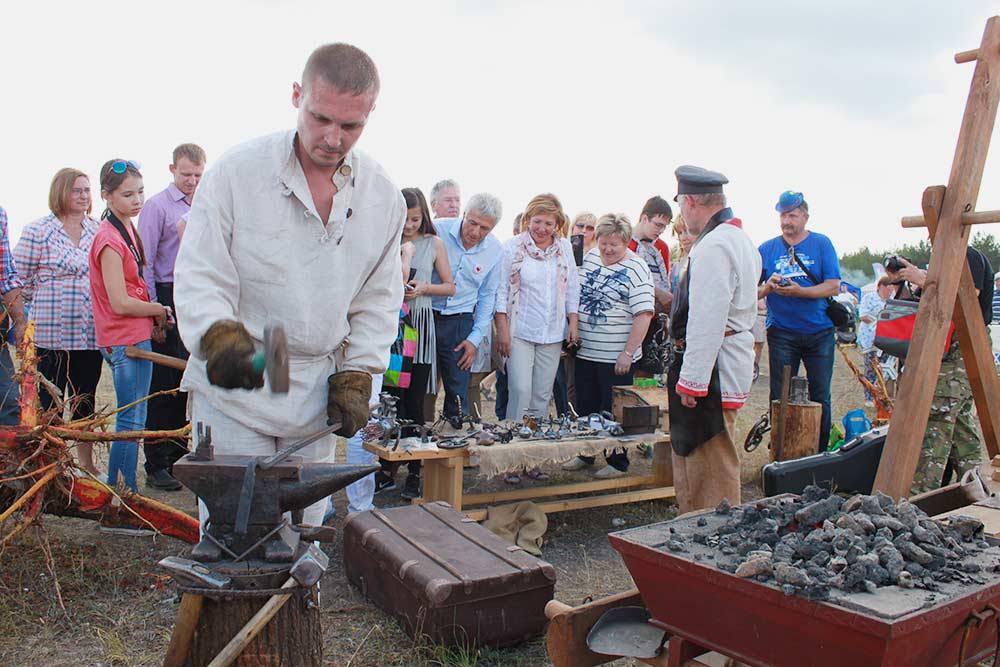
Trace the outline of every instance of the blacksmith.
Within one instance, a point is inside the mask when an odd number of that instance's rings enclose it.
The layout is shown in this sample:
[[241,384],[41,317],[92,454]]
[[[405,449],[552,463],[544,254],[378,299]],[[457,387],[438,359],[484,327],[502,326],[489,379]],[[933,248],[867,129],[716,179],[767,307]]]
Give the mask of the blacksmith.
[[[212,426],[215,452],[264,455],[324,428],[329,420],[344,424],[338,433],[351,436],[367,423],[372,375],[387,368],[390,344],[395,340],[402,293],[399,241],[406,209],[400,190],[372,158],[353,148],[363,131],[380,89],[376,66],[364,52],[344,43],[319,47],[306,62],[301,82],[292,85],[292,104],[298,111],[297,129],[254,139],[232,149],[205,173],[193,205],[175,269],[175,287],[181,336],[192,354],[180,387],[190,393],[191,420]],[[263,379],[249,361],[254,349],[261,349],[264,326],[272,322],[283,324],[287,333],[291,384],[287,395],[262,390]],[[314,461],[333,461],[334,437],[330,435],[298,453]],[[306,509],[304,523],[317,525],[322,521],[325,500]]]
[[681,513],[715,506],[725,498],[734,505],[740,503],[740,464],[735,435],[736,414],[748,398],[753,374],[753,326],[756,316],[756,282],[762,268],[759,253],[726,203],[723,186],[729,180],[721,174],[692,166],[680,166],[675,172],[678,182],[677,202],[689,231],[698,237],[690,253],[687,269],[679,282],[673,299],[670,328],[676,352],[668,374],[674,481]]

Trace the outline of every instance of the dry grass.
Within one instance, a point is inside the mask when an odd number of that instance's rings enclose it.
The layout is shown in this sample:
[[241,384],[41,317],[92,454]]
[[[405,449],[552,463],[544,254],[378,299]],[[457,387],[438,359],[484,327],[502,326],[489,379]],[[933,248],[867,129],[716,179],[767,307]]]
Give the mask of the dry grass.
[[[44,523],[52,549],[52,570],[56,573],[66,611],[60,607],[38,534],[31,530],[0,556],[0,655],[10,665],[26,664],[65,667],[82,665],[141,666],[161,664],[176,610],[176,599],[166,579],[156,569],[155,564],[162,556],[184,552],[184,545],[174,540],[109,536],[99,533],[93,523],[80,520],[46,517]],[[437,667],[534,667],[548,664],[542,639],[501,651],[485,650],[472,654],[414,643],[393,620],[365,602],[347,582],[338,566],[342,559],[341,542],[328,546],[333,567],[323,582],[322,608],[326,664],[339,667]],[[659,501],[551,515],[544,556],[557,570],[556,596],[569,605],[626,590],[633,582],[606,538],[614,519],[622,519],[626,526],[637,526],[673,517],[675,505]],[[835,418],[863,404],[862,391],[838,357],[833,392]],[[761,377],[738,421],[742,433],[754,423],[767,406],[767,377]],[[743,474],[746,495],[760,494],[754,485],[768,453],[765,445],[744,459]],[[146,490],[149,495],[194,513],[195,501],[188,492],[170,493]],[[501,480],[476,480],[474,471],[467,471],[466,484],[481,491],[503,488]],[[550,470],[553,483],[585,479],[587,474]],[[98,402],[114,402],[109,373],[104,373]],[[649,460],[632,457],[635,474],[648,472]],[[378,496],[379,504],[400,504],[398,492]],[[341,518],[347,510],[342,492],[335,499]],[[100,464],[103,468],[107,450],[98,448]]]

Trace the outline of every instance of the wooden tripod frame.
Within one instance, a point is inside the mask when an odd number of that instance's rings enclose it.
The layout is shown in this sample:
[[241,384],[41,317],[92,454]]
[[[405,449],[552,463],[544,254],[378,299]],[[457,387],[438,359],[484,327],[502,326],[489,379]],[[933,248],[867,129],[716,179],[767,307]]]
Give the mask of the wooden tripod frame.
[[990,342],[966,259],[966,252],[971,224],[1000,221],[1000,212],[975,213],[975,209],[1000,98],[1000,16],[994,16],[987,21],[980,49],[956,55],[956,63],[977,61],[947,187],[934,185],[924,191],[922,203],[923,218],[903,218],[904,227],[927,226],[933,246],[926,281],[917,314],[916,324],[874,487],[895,498],[908,496],[919,459],[949,324],[953,320],[967,369],[987,449],[991,457],[1000,453],[1000,381],[997,375]]

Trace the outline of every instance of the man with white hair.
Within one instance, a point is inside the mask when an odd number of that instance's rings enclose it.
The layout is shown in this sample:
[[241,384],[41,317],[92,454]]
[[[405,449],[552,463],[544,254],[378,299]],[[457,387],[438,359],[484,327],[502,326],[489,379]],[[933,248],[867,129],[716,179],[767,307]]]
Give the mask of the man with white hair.
[[673,468],[678,503],[681,513],[712,507],[726,499],[734,505],[740,502],[740,461],[736,443],[735,425],[737,413],[750,395],[754,359],[752,330],[757,310],[757,279],[762,268],[759,253],[726,203],[723,186],[729,180],[722,174],[691,166],[681,166],[675,172],[678,182],[677,201],[689,232],[698,237],[690,253],[687,269],[679,284],[672,305],[670,327],[675,353],[668,375]]
[[[470,198],[462,217],[436,220],[435,225],[439,237],[444,241],[455,284],[455,293],[449,297],[437,296],[432,298],[439,370],[445,390],[444,412],[447,417],[454,418],[469,413],[469,388],[470,374],[480,343],[490,333],[495,306],[494,297],[498,286],[502,248],[500,241],[490,234],[502,216],[502,204],[498,198],[488,193],[478,193]],[[436,270],[432,275],[432,283],[440,283]]]
[[461,210],[461,194],[460,187],[457,182],[451,179],[445,179],[435,183],[430,192],[430,206],[432,210],[434,219],[446,219],[457,218]]

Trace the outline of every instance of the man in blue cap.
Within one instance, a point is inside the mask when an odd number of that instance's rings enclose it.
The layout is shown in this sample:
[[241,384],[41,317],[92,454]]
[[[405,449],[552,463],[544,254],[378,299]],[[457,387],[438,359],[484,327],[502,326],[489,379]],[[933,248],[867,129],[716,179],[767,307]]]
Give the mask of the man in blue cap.
[[678,203],[689,233],[698,237],[689,255],[688,267],[677,286],[671,308],[670,333],[675,354],[667,375],[674,483],[681,513],[717,506],[724,499],[735,505],[740,503],[740,463],[735,427],[737,413],[749,396],[753,370],[753,328],[757,307],[756,282],[761,268],[759,254],[726,201],[722,186],[729,181],[721,174],[692,166],[681,166],[675,172],[678,182]]
[[818,451],[825,451],[831,426],[831,388],[836,340],[834,325],[827,315],[827,300],[838,293],[841,277],[837,253],[830,239],[822,234],[805,230],[810,215],[808,205],[802,193],[789,190],[782,193],[775,207],[780,215],[781,235],[764,242],[759,248],[762,264],[758,295],[768,300],[767,335],[770,375],[770,399],[780,399],[784,365],[789,365],[793,376],[798,373],[800,363],[804,364],[809,387],[810,400],[822,404]]

